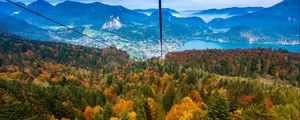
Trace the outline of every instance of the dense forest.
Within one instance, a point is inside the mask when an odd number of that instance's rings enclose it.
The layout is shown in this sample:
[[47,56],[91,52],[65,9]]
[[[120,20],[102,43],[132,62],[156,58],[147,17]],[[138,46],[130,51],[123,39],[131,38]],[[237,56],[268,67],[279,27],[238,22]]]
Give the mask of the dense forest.
[[238,49],[234,50],[204,50],[200,51],[194,50],[179,52],[168,53],[166,56],[166,61],[180,64],[184,63],[194,67],[196,66],[206,71],[223,75],[237,76],[252,77],[257,78],[255,77],[261,76],[265,77],[270,76],[274,78],[279,78],[283,80],[287,80],[291,82],[291,83],[295,85],[299,85],[300,81],[300,54],[296,53],[290,53],[285,50],[272,51],[272,49]]
[[220,120],[250,120],[254,119],[261,120],[300,120],[300,108],[299,101],[300,97],[299,84],[300,54],[290,53],[286,51],[275,51],[268,49],[217,50],[187,51],[167,54],[164,60],[154,58],[143,61],[137,61],[130,59],[127,53],[114,47],[110,48],[100,49],[50,42],[14,40],[0,37],[0,119],[10,120],[23,119],[33,120],[37,119],[64,120],[68,119],[87,120],[185,120],[209,120],[213,119]]

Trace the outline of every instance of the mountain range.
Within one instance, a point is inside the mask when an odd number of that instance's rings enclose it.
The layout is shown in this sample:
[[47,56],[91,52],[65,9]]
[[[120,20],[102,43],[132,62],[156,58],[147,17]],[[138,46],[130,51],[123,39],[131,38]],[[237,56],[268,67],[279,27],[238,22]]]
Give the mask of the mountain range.
[[[157,9],[151,8],[153,9],[134,9],[134,11],[140,13],[145,14],[149,16],[153,13],[158,11],[158,9]],[[167,8],[162,8],[162,11],[171,13],[172,14],[179,14],[179,12],[173,9]]]
[[[28,24],[28,23],[23,20],[18,19],[10,16],[5,15],[0,13],[0,28],[4,30],[9,31],[9,32],[17,34],[26,38],[34,39],[45,40],[49,39],[50,37],[48,33],[48,30],[43,29],[33,25]],[[31,33],[34,32],[34,34]]]
[[[93,29],[99,31],[106,31],[111,32],[120,36],[131,40],[150,39],[158,39],[158,19],[155,19],[159,16],[155,13],[155,9],[152,9],[154,13],[149,16],[120,6],[114,6],[103,4],[98,2],[85,4],[77,2],[67,1],[58,4],[54,6],[51,4],[43,0],[39,0],[26,6],[26,7],[30,9],[62,23],[71,26],[79,27],[89,25]],[[199,31],[207,30],[209,29],[204,27],[202,19],[198,18],[177,18],[166,12],[168,19],[164,19],[165,23],[165,31],[171,34],[165,36],[173,35],[172,38],[181,37],[185,36],[185,34],[179,37],[177,33],[186,33],[186,36],[196,35]],[[16,8],[12,8],[11,10],[4,12],[6,15],[10,15],[18,19],[23,20],[30,24],[38,26],[53,26],[56,25],[42,18],[24,10],[20,10]],[[173,29],[178,27],[183,28],[176,30],[179,32],[172,32],[172,28]],[[5,3],[5,2],[0,5],[7,5],[11,3]],[[163,9],[166,11],[173,11],[170,9]],[[71,8],[78,8],[76,9],[69,9]],[[17,14],[11,14],[13,13],[19,13]],[[190,22],[191,20],[196,22]],[[111,25],[116,24],[118,25]]]
[[237,26],[246,26],[257,31],[262,33],[269,37],[269,41],[284,40],[288,41],[289,40],[298,40],[299,42],[299,10],[300,12],[299,5],[299,0],[285,0],[281,2],[280,3],[268,8],[263,9],[256,12],[247,14],[240,16],[236,16],[231,18],[225,19],[216,19],[210,22],[209,26],[216,28],[231,28]]
[[220,14],[235,15],[235,16],[242,15],[255,12],[259,10],[263,9],[263,7],[233,7],[231,8],[215,9],[211,9],[199,11],[200,12],[193,13],[193,15],[197,15],[210,14]]
[[[227,19],[217,18],[206,24],[200,17],[177,17],[173,15],[181,12],[167,8],[163,8],[163,30],[165,39],[177,39],[181,41],[196,38],[219,40],[230,42],[257,42],[255,43],[268,42],[272,43],[280,41],[289,42],[299,42],[299,0],[285,0],[269,8],[254,7],[238,8],[214,9],[198,11],[194,14],[225,14],[236,15]],[[111,34],[130,41],[158,41],[159,35],[159,22],[157,9],[150,9],[140,10],[142,9],[131,10],[121,6],[116,6],[104,4],[99,2],[91,3],[84,3],[68,1],[53,5],[43,0],[38,0],[28,5],[21,3],[17,3],[30,9],[62,23],[82,32],[92,31],[97,37],[107,33]],[[61,27],[42,18],[6,2],[0,2],[0,28],[27,38],[34,39],[40,39],[44,40],[57,39],[59,40],[79,38],[81,37],[67,29]],[[216,33],[210,28],[219,29],[230,29],[229,31]],[[145,12],[152,13],[146,15]]]

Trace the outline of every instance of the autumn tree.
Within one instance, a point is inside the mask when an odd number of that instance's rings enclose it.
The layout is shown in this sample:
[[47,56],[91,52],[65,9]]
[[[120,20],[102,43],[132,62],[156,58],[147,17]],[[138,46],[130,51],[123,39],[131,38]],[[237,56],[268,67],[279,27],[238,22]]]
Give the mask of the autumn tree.
[[183,98],[181,102],[172,106],[171,110],[169,111],[167,115],[166,120],[185,119],[194,119],[195,117],[194,115],[197,113],[193,113],[197,111],[201,111],[201,110],[198,105],[194,102],[193,101],[191,98],[187,97],[186,97],[184,98]]
[[147,98],[145,106],[146,113],[147,115],[147,119],[151,120],[155,120],[158,119],[157,103],[151,98]]

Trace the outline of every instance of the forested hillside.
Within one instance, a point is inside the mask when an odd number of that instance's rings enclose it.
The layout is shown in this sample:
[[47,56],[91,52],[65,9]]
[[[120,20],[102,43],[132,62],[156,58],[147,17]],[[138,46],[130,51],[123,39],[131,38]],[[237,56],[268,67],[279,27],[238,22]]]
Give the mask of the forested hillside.
[[209,72],[218,74],[236,76],[253,77],[255,78],[261,76],[265,77],[270,76],[274,78],[279,78],[283,80],[291,81],[295,85],[299,85],[300,79],[300,54],[296,53],[290,53],[284,50],[276,51],[271,50],[273,49],[238,49],[236,50],[204,50],[200,51],[194,50],[179,52],[168,53],[166,56],[166,61],[179,64],[184,63],[194,67],[198,66],[197,67]]
[[[135,61],[130,59],[126,52],[113,48],[97,49],[58,43],[16,40],[4,38],[0,38],[0,119],[10,120],[21,119],[60,119],[113,120],[160,120],[165,119],[169,120],[188,119],[195,120],[218,119],[222,120],[231,119],[244,120],[242,119],[275,120],[284,119],[299,120],[300,107],[299,102],[300,96],[298,87],[299,83],[299,54],[290,53],[283,51],[274,51],[267,49],[229,50],[225,51],[221,50],[189,51],[168,54],[165,60],[151,59],[143,61]],[[264,82],[267,78],[271,83]]]

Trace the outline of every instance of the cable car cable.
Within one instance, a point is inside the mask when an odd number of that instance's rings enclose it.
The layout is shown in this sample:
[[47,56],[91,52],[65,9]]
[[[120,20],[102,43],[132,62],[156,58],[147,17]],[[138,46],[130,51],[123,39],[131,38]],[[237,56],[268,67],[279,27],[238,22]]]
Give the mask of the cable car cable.
[[163,57],[163,35],[162,31],[163,33],[162,26],[162,4],[161,0],[159,0],[159,17],[160,31],[160,41],[161,55],[161,60]]
[[71,30],[75,32],[91,39],[99,42],[106,46],[111,47],[111,46],[105,43],[90,36],[86,34],[82,33],[79,31],[68,26],[54,20],[41,14],[29,9],[14,2],[10,0],[5,0],[8,2],[15,5],[16,6],[20,7],[21,8],[37,15],[46,19],[59,25]]

